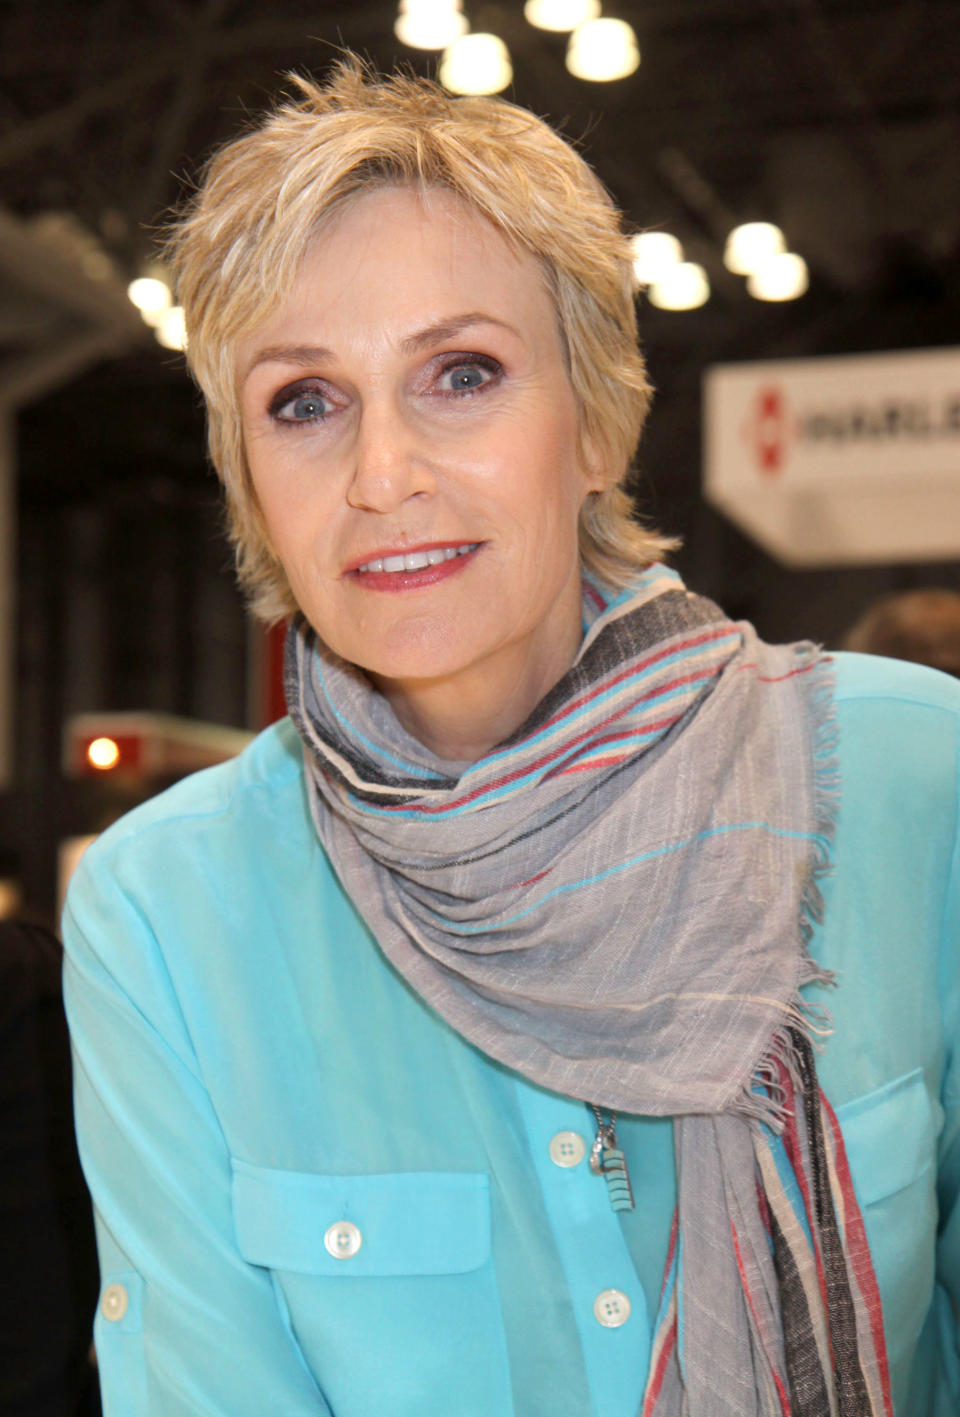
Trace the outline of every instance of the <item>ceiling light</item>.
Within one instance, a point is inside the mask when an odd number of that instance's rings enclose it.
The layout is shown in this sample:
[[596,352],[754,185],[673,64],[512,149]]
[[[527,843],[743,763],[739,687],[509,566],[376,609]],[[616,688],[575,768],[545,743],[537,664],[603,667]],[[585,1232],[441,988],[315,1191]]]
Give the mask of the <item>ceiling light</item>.
[[727,236],[724,253],[724,263],[731,272],[741,275],[749,275],[770,258],[786,251],[786,242],[782,231],[775,225],[765,222],[749,222],[736,227]]
[[186,346],[184,311],[182,306],[174,306],[165,312],[155,329],[156,337],[160,344],[169,349],[182,351]]
[[655,284],[667,270],[683,260],[683,247],[676,237],[664,231],[647,231],[635,235],[630,242],[634,253],[633,267],[636,280],[641,286]]
[[156,325],[172,304],[172,297],[170,289],[166,282],[158,278],[148,277],[140,277],[130,282],[127,289],[128,297],[140,312],[147,324]]
[[445,49],[466,33],[469,27],[467,20],[460,11],[460,0],[402,0],[400,11],[394,26],[394,33],[401,42],[409,47],[431,50]]
[[709,282],[705,270],[698,264],[690,262],[680,262],[669,267],[655,284],[651,285],[647,293],[651,302],[660,308],[670,310],[686,310],[696,308],[704,304],[710,296]]
[[525,18],[531,25],[548,31],[561,32],[571,31],[584,22],[598,18],[601,12],[600,0],[526,0],[524,11]]
[[634,72],[640,63],[640,52],[634,31],[627,22],[612,18],[596,18],[579,25],[572,33],[567,47],[566,66],[575,77],[593,81],[609,81],[625,77]]
[[439,68],[440,81],[449,91],[460,94],[477,95],[498,93],[508,86],[514,76],[507,46],[499,37],[488,33],[466,34],[458,39],[444,51]]
[[771,257],[747,278],[746,287],[749,294],[757,299],[772,301],[783,301],[795,299],[803,295],[809,287],[808,271],[805,260],[797,253],[783,252]]

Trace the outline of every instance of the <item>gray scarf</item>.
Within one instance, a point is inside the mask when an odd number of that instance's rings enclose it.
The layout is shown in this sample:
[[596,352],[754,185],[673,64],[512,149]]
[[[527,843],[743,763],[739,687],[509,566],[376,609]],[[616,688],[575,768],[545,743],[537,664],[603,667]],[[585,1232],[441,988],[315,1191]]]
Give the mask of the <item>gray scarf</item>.
[[[440,1015],[481,1050],[548,1089],[616,1110],[677,1118],[678,1218],[644,1412],[699,1417],[783,1416],[777,1384],[797,1388],[793,1328],[810,1337],[826,1407],[793,1406],[794,1413],[882,1413],[883,1359],[862,1339],[864,1299],[841,1235],[837,1273],[851,1293],[844,1333],[853,1333],[854,1405],[843,1405],[833,1348],[846,1352],[820,1301],[821,1227],[840,1232],[829,1216],[815,1216],[811,1239],[793,1233],[765,1157],[784,1145],[779,1134],[809,1058],[800,988],[821,975],[805,948],[820,899],[814,877],[827,862],[835,805],[829,665],[809,643],[773,648],[684,588],[675,573],[654,566],[619,596],[584,584],[585,635],[575,664],[514,736],[471,765],[442,762],[405,732],[362,674],[332,656],[302,619],[289,634],[286,665],[287,703],[305,745],[314,823],[336,871],[387,957]],[[818,1106],[798,1132],[789,1165],[834,1184]],[[779,1271],[789,1263],[799,1270],[801,1309],[787,1305]]]

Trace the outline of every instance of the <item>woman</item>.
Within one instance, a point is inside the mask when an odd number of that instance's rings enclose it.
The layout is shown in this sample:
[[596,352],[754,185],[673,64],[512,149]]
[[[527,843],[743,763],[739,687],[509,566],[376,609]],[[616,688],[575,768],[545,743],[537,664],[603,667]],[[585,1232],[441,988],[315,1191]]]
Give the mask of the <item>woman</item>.
[[531,115],[493,99],[454,99],[415,79],[375,81],[350,61],[219,154],[173,242],[195,373],[208,402],[212,456],[224,481],[242,581],[265,619],[296,612],[287,652],[288,719],[232,763],[190,780],[130,815],[89,851],[72,888],[65,925],[81,1151],[97,1209],[104,1288],[96,1336],[107,1413],[522,1416],[945,1413],[960,1399],[954,1312],[958,1291],[957,1009],[957,690],[951,681],[880,661],[825,661],[811,645],[769,648],[658,564],[666,544],[633,522],[622,486],[649,398],[636,338],[628,246],[609,198],[573,150]]

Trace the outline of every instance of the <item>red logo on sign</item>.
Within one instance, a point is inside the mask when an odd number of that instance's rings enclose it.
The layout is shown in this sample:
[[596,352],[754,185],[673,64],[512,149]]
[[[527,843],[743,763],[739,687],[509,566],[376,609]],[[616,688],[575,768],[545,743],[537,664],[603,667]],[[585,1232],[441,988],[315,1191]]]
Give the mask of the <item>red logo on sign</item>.
[[778,385],[773,384],[760,387],[756,395],[744,429],[746,440],[753,449],[759,470],[763,476],[775,476],[781,471],[786,457],[792,432],[792,426],[786,398]]

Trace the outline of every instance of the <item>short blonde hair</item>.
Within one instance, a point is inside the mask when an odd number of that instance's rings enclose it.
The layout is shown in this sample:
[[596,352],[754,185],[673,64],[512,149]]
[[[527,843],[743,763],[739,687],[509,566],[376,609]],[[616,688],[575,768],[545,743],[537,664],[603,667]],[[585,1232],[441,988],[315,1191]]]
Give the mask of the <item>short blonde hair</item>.
[[236,343],[284,300],[322,224],[353,198],[378,186],[401,185],[451,190],[515,245],[540,259],[554,307],[578,412],[581,446],[597,450],[608,482],[604,491],[589,494],[581,515],[580,552],[583,566],[606,584],[623,585],[674,544],[636,522],[625,482],[648,409],[651,392],[638,344],[630,247],[612,200],[585,161],[543,121],[513,104],[487,97],[453,98],[434,82],[404,75],[379,76],[349,55],[323,85],[291,75],[300,96],[282,103],[264,121],[217,152],[184,215],[172,226],[166,247],[185,314],[188,363],[207,401],[210,456],[225,486],[230,536],[236,548],[238,576],[254,612],[266,621],[278,620],[296,608],[286,575],[269,541],[250,479],[242,437],[235,363]]

